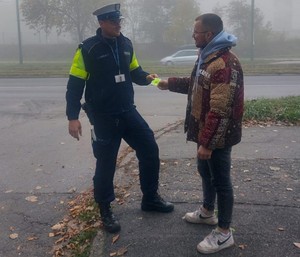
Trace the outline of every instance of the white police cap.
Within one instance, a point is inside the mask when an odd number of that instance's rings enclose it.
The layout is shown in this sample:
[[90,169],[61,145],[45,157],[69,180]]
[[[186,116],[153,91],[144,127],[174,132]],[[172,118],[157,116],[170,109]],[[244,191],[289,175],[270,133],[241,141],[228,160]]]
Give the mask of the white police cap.
[[117,4],[113,4],[107,5],[93,12],[93,15],[97,16],[98,20],[115,20],[124,18],[121,13],[120,10],[120,5],[118,2]]

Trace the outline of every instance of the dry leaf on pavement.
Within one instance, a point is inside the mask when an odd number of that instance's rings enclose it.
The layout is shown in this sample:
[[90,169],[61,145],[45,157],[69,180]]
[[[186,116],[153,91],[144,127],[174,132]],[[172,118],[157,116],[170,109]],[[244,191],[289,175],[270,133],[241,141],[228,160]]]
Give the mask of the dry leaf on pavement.
[[15,240],[13,239],[17,239],[18,238],[18,234],[17,233],[13,233],[11,234],[10,234],[9,238]]
[[51,227],[52,230],[60,230],[66,225],[59,223],[56,224]]
[[39,239],[35,236],[31,236],[26,239],[29,241],[33,241]]
[[113,244],[119,239],[120,235],[119,234],[115,236],[112,238],[112,244]]
[[244,244],[240,244],[238,247],[242,250],[243,250],[248,246]]
[[39,199],[35,196],[29,196],[25,198],[26,201],[33,202],[37,202],[38,200]]
[[280,169],[281,168],[277,167],[270,166],[270,169],[273,171],[279,171]]

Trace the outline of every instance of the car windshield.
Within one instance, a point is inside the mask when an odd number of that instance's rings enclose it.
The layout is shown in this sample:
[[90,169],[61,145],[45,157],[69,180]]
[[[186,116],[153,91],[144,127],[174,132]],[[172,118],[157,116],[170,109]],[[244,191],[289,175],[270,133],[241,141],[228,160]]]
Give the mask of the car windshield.
[[176,57],[189,56],[193,56],[197,55],[197,50],[183,50],[181,51],[180,51],[174,54],[173,56]]

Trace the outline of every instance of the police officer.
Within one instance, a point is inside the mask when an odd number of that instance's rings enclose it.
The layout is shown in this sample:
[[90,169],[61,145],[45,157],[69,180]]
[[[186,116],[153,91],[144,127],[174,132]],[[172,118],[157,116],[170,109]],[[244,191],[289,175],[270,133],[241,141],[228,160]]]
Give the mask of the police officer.
[[100,25],[95,36],[87,39],[80,44],[75,54],[71,68],[67,86],[66,99],[67,103],[66,112],[69,122],[69,134],[78,140],[82,132],[81,124],[78,117],[81,109],[81,99],[84,91],[85,101],[85,109],[93,126],[92,137],[93,152],[96,159],[96,168],[93,180],[95,201],[99,204],[101,219],[105,229],[110,233],[118,232],[121,228],[119,222],[113,213],[110,204],[115,199],[113,183],[116,165],[117,156],[122,138],[135,150],[139,163],[139,169],[141,190],[143,194],[141,206],[142,211],[172,212],[175,206],[171,203],[164,201],[158,193],[159,169],[160,164],[159,155],[159,150],[152,131],[136,109],[134,102],[133,82],[140,85],[147,85],[158,75],[145,72],[138,63],[131,41],[120,32],[122,17],[120,10],[120,4],[111,4],[96,10],[93,14],[97,16]]

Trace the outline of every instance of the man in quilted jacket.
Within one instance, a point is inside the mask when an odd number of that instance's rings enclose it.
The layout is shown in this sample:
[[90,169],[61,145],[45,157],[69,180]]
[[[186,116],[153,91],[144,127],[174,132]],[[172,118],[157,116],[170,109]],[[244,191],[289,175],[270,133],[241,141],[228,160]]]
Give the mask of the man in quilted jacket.
[[[237,57],[230,49],[236,45],[236,37],[224,31],[222,19],[216,14],[208,13],[200,16],[195,19],[193,36],[196,46],[199,50],[199,57],[189,78],[170,78],[160,81],[158,87],[163,90],[168,90],[188,95],[185,124],[185,131],[187,135],[187,140],[197,143],[197,168],[202,179],[203,197],[203,203],[198,210],[186,213],[184,218],[187,222],[217,225],[217,227],[197,245],[197,250],[201,253],[207,254],[216,252],[234,245],[234,240],[230,227],[232,216],[234,198],[230,172],[231,168],[231,153],[232,147],[241,141],[244,94],[243,70]],[[215,214],[215,205],[217,199],[218,215]]]

